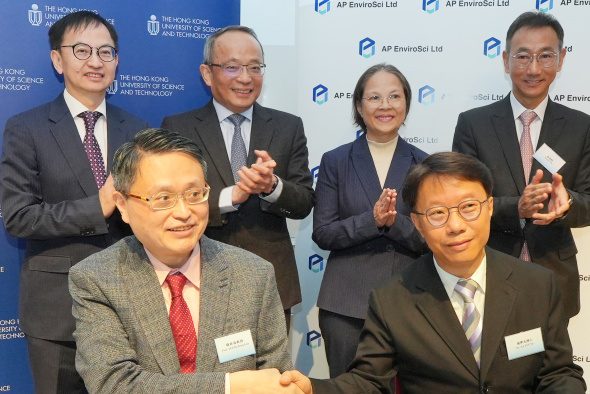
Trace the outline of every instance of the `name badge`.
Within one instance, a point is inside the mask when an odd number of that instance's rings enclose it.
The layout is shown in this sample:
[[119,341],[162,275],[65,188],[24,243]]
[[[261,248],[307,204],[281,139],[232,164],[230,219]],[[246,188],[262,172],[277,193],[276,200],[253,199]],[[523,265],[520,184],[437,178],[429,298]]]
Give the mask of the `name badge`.
[[505,337],[505,341],[509,360],[511,360],[537,353],[545,351],[541,329],[540,327],[535,329],[530,330],[511,335]]
[[559,155],[546,144],[544,144],[534,153],[533,157],[549,171],[553,174],[559,171],[565,162]]
[[242,332],[237,333],[214,339],[217,350],[219,362],[222,363],[253,354],[255,354],[255,350],[250,329]]

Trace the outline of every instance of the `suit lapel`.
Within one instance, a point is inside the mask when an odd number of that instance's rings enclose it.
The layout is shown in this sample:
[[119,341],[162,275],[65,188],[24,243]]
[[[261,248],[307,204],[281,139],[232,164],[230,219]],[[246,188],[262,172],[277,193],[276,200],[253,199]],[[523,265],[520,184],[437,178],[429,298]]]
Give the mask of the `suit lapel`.
[[413,156],[409,144],[399,137],[396,149],[385,181],[385,188],[396,189],[400,193],[406,174],[408,173],[409,169],[413,162]]
[[498,139],[502,147],[504,156],[510,170],[511,175],[521,195],[525,187],[524,170],[520,151],[520,147],[516,131],[515,123],[510,102],[510,96],[506,96],[498,105],[499,110],[491,116],[491,120]]
[[416,305],[429,323],[459,360],[472,375],[479,380],[479,370],[476,362],[462,327],[453,308],[447,293],[434,266],[431,253],[422,258],[427,259],[426,264],[422,264],[424,271],[422,274],[416,275],[420,281],[416,283],[416,287],[423,292],[416,294]]
[[482,335],[481,368],[481,380],[484,380],[490,368],[497,351],[501,344],[511,312],[513,306],[518,293],[511,283],[507,280],[513,271],[509,266],[502,262],[502,258],[500,254],[486,246],[486,258],[487,262],[485,306]]
[[[362,185],[364,193],[367,197],[369,203],[372,207],[376,203],[383,190],[381,187],[372,156],[371,155],[365,135],[363,134],[352,143],[351,156],[351,161],[356,174]],[[388,179],[391,174],[391,167],[389,168]]]
[[203,236],[201,240],[201,280],[199,326],[198,348],[197,352],[196,373],[214,371],[218,362],[218,358],[214,340],[225,335],[225,327],[230,299],[231,284],[230,280],[231,270],[227,261],[221,257],[221,250],[217,244]]
[[195,112],[196,122],[195,130],[196,140],[200,148],[207,153],[208,157],[207,164],[210,166],[215,167],[221,178],[226,186],[231,186],[235,184],[229,158],[219,123],[218,117],[211,100],[207,105]]
[[[546,144],[553,149],[560,139],[565,128],[566,120],[564,115],[553,101],[549,100],[547,105],[537,146],[535,150],[539,149],[544,144]],[[542,169],[546,173],[547,173],[546,169],[541,164],[535,160],[533,160],[531,174],[535,173],[537,169]]]
[[275,131],[271,121],[271,116],[266,109],[255,102],[254,106],[251,130],[248,156],[247,163],[249,166],[256,162],[257,158],[253,150],[264,150],[268,151],[271,142]]
[[131,289],[134,294],[130,298],[132,306],[135,311],[138,323],[144,333],[153,355],[161,369],[164,375],[170,375],[179,374],[181,370],[176,347],[166,307],[161,288],[153,267],[150,263],[142,244],[134,237],[129,239],[130,252],[127,257],[126,264],[123,264],[123,276],[127,284],[126,288]]
[[72,172],[88,197],[98,193],[97,185],[84,147],[74,121],[63,97],[63,92],[57,99],[52,102],[49,114],[49,120],[53,123],[50,127],[50,130],[67,161]]
[[117,108],[107,103],[107,132],[108,138],[107,159],[106,163],[107,175],[110,174],[115,151],[124,143],[128,140],[124,128],[124,122],[125,120],[121,115]]

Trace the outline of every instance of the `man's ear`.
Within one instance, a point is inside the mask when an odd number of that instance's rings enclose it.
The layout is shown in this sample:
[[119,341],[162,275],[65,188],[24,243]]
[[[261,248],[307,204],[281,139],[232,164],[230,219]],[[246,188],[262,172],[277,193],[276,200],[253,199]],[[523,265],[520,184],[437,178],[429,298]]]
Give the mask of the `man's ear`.
[[51,58],[53,65],[55,69],[59,74],[63,74],[63,72],[62,59],[60,51],[56,50],[52,50],[50,56],[51,54]]
[[413,223],[416,228],[420,233],[422,235],[421,223],[417,215],[413,213],[411,213],[410,216]]
[[212,79],[212,71],[210,66],[203,64],[201,64],[199,68],[203,79],[207,86],[211,87],[212,83],[211,81]]
[[120,192],[116,191],[115,191],[113,195],[114,200],[124,222],[128,224],[129,224],[129,216],[127,210],[127,199]]

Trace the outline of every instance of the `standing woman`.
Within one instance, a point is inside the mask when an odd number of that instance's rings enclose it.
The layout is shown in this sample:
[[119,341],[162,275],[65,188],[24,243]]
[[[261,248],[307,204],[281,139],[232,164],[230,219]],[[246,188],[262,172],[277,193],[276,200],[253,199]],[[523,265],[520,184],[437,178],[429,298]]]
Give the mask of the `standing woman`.
[[392,65],[382,63],[371,67],[362,74],[356,85],[353,96],[353,115],[355,123],[365,132],[353,142],[341,146],[323,155],[316,188],[317,201],[314,210],[312,238],[319,247],[330,252],[318,298],[319,323],[324,341],[331,379],[343,373],[354,357],[367,310],[370,291],[391,276],[400,272],[414,260],[426,251],[426,244],[410,219],[410,210],[403,202],[401,194],[402,185],[409,168],[428,156],[424,152],[400,138],[398,132],[410,109],[411,91],[409,84],[401,72]]

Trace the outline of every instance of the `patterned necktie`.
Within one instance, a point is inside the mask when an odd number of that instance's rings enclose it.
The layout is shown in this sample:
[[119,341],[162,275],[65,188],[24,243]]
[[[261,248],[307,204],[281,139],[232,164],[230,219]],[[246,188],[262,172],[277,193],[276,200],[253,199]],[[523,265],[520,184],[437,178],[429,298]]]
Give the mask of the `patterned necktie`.
[[166,281],[170,289],[172,296],[172,300],[169,315],[170,322],[176,346],[182,373],[194,373],[196,366],[197,338],[193,321],[187,304],[183,297],[182,292],[187,279],[182,273],[178,273],[167,276]]
[[247,153],[245,143],[242,137],[241,130],[241,124],[246,118],[240,114],[233,114],[226,118],[231,121],[234,125],[234,131],[232,139],[231,148],[231,166],[233,174],[234,180],[237,184],[240,180],[238,172],[243,166],[246,166],[247,157]]
[[[534,151],[530,131],[530,125],[537,116],[535,112],[531,111],[524,111],[519,117],[519,118],[523,124],[523,131],[520,142],[520,148],[522,161],[524,170],[525,184],[528,184],[530,176]],[[520,259],[527,261],[531,261],[527,243],[525,242],[521,250]],[[524,227],[525,220],[521,218],[521,227]]]
[[462,325],[478,366],[480,366],[481,340],[482,328],[480,314],[475,305],[474,301],[474,297],[477,287],[477,283],[472,279],[459,279],[454,289],[463,300],[464,302],[464,313],[462,321]]
[[84,121],[86,133],[83,142],[84,147],[91,166],[98,189],[102,188],[106,180],[106,174],[104,162],[102,154],[96,138],[94,132],[95,125],[98,119],[102,115],[100,112],[84,111],[77,116],[81,117]]

